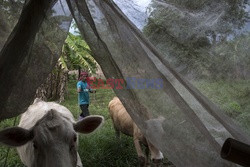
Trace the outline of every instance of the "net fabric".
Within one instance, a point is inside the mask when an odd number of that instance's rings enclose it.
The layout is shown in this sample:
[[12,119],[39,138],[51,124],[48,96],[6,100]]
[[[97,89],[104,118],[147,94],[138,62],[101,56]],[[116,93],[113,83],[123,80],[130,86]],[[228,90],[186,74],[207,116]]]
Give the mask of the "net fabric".
[[[247,47],[243,50],[238,48],[237,50],[227,48],[233,53],[225,53],[223,49],[231,45],[230,47],[241,46],[245,43],[240,36],[243,35],[248,36],[249,28],[249,4],[244,0],[236,2],[226,0],[220,1],[207,1],[205,0],[200,3],[193,1],[163,0],[162,1],[154,0],[151,5],[152,11],[149,18],[149,23],[143,28],[151,41],[165,56],[178,71],[185,75],[189,75],[190,78],[201,77],[231,79],[236,77],[249,78],[249,69],[244,61],[246,58],[243,53],[238,53],[241,51],[245,52],[249,48]],[[236,73],[235,69],[235,64],[241,65]],[[149,31],[153,28],[157,29],[154,33]],[[232,54],[235,54],[237,55],[237,59],[233,58]],[[221,62],[221,66],[217,64]],[[238,45],[237,42],[241,41]],[[166,40],[163,43],[162,40]]]
[[[215,103],[222,107],[226,113],[238,124],[242,126],[242,128],[246,133],[250,134],[250,129],[246,122],[249,122],[249,105],[246,105],[244,101],[249,101],[249,57],[248,51],[250,46],[247,46],[249,35],[249,2],[244,0],[235,2],[226,0],[220,1],[213,0],[209,1],[204,0],[200,2],[192,1],[164,0],[153,0],[151,7],[151,13],[149,19],[149,23],[144,27],[144,31],[150,40],[171,64],[179,72],[187,78]],[[160,33],[150,31],[153,29],[159,29]],[[208,83],[203,85],[203,80]],[[237,106],[236,108],[231,106]]]
[[[11,3],[13,1],[2,1],[2,3],[7,3],[1,8],[1,12],[5,14],[0,16],[2,20],[6,20],[6,18],[11,18],[11,24],[4,22],[0,23],[6,26],[9,24],[10,29],[6,28],[6,31],[1,31],[1,42],[0,65],[0,81],[1,79],[0,88],[1,99],[0,106],[0,120],[16,116],[24,112],[33,100],[37,88],[47,77],[52,70],[58,59],[71,22],[71,15],[64,0],[56,1],[57,0],[43,2],[43,1],[28,0],[25,4],[22,0],[20,5],[19,1]],[[20,14],[11,11],[12,7],[11,5],[16,6],[17,3],[19,6],[18,10]]]
[[[218,61],[214,55],[220,53],[224,59],[229,51],[221,53],[222,48],[231,49],[231,45],[222,45],[217,41],[222,41],[226,38],[232,38],[230,30],[241,26],[240,19],[229,14],[231,10],[233,14],[237,8],[233,8],[229,1],[204,1],[197,3],[193,1],[163,0],[154,1],[151,17],[165,16],[160,20],[159,25],[152,24],[153,19],[149,18],[149,27],[154,25],[157,31],[163,32],[159,38],[149,33],[146,26],[145,31],[150,40],[163,54],[159,53],[155,48],[130,22],[111,1],[102,1],[94,0],[80,1],[66,0],[82,34],[90,46],[98,62],[104,71],[106,78],[127,79],[127,83],[135,83],[133,79],[137,78],[136,83],[138,87],[138,77],[142,83],[147,79],[162,79],[163,83],[156,83],[159,89],[115,89],[116,94],[118,95],[132,117],[148,138],[177,166],[227,166],[236,166],[221,159],[219,153],[222,144],[227,137],[232,137],[249,144],[249,137],[213,103],[181,76],[176,70],[189,78],[191,74],[195,77],[213,76],[217,71],[203,63],[204,56],[201,60],[192,62],[190,58],[202,55],[209,57],[212,63]],[[0,104],[1,112],[0,119],[12,117],[24,111],[32,100],[36,89],[47,76],[57,60],[70,23],[69,12],[64,1],[36,1],[30,0],[24,5],[24,1],[20,1],[18,12],[9,11],[1,5],[0,16],[1,20],[0,41],[1,52],[0,57]],[[233,76],[249,78],[249,60],[245,50],[241,50],[247,42],[247,38],[237,40],[237,45],[233,45],[234,53],[242,51],[241,55],[245,55],[245,59],[235,59],[233,66],[228,68],[229,72],[218,76]],[[24,24],[22,21],[32,16],[36,21],[32,24]],[[28,12],[28,8],[35,9],[42,14],[33,15]],[[4,20],[7,15],[13,17],[13,23],[9,24]],[[169,40],[164,44],[159,43],[165,34]],[[31,31],[21,38],[25,31],[19,32],[27,27]],[[218,47],[210,47],[210,43],[219,43]],[[174,66],[175,70],[170,66],[168,60]],[[23,5],[24,9],[22,15],[20,12]],[[202,66],[201,70],[197,70],[197,66]],[[245,5],[242,0],[239,6]],[[0,1],[3,5],[8,1]],[[46,20],[42,12],[46,12]],[[20,15],[20,19],[15,27],[15,25]],[[234,59],[240,55],[233,55]],[[182,55],[191,55],[188,58]],[[221,64],[222,69],[227,67]],[[220,71],[219,65],[215,68]],[[238,29],[236,33],[242,33]],[[12,60],[18,60],[13,64]],[[190,2],[195,3],[190,6]],[[239,63],[244,64],[239,67]]]
[[185,79],[171,67],[166,59],[166,56],[162,56],[154,47],[131,23],[122,13],[112,1],[99,1],[95,0],[79,1],[73,1],[67,0],[68,4],[79,28],[81,32],[94,54],[95,58],[100,65],[105,74],[106,78],[112,78],[127,79],[127,82],[132,77],[144,79],[149,78],[159,78],[163,80],[161,89],[114,89],[114,90],[125,106],[131,116],[144,133],[157,147],[161,149],[176,166],[208,166],[236,166],[219,158],[219,154],[222,144],[227,137],[232,137],[244,142],[249,143],[249,137],[229,118],[213,103],[203,95]]
[[[14,26],[17,22],[17,21],[20,16],[22,8],[24,4],[24,1],[22,0],[21,1],[15,2],[5,1],[1,1],[0,4],[1,9],[0,12],[0,17],[1,21],[0,22],[1,26],[0,33],[1,34],[0,41],[0,50],[1,50],[8,37],[8,36],[11,32],[13,30]],[[6,19],[7,18],[9,19]]]

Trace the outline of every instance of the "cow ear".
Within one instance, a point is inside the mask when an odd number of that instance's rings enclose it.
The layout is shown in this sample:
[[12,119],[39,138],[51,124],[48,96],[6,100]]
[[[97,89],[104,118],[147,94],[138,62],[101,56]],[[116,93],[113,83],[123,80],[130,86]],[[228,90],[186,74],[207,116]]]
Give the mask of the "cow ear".
[[6,144],[6,145],[11,146],[18,147],[16,146],[21,146],[25,144],[29,141],[33,139],[34,136],[32,131],[28,130],[18,127],[11,127],[13,128],[8,128],[1,131],[0,134],[0,143]]
[[88,116],[79,121],[75,124],[74,125],[74,130],[77,132],[87,134],[92,132],[102,125],[104,121],[104,118],[101,116],[94,115],[92,116]]

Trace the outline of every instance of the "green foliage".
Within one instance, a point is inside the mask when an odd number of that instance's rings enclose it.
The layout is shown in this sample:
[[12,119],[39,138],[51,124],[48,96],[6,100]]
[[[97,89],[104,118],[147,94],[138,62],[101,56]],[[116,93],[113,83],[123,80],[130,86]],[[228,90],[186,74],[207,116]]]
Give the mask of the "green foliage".
[[[122,167],[137,166],[137,157],[132,138],[121,134],[121,139],[120,141],[116,139],[114,130],[111,119],[108,112],[108,103],[115,95],[113,91],[109,89],[97,89],[97,94],[90,94],[91,102],[89,109],[91,114],[95,114],[104,116],[105,122],[103,126],[92,134],[84,135],[79,135],[79,147],[78,151],[83,163],[83,166],[90,167]],[[241,125],[246,132],[250,133],[250,81],[244,81],[244,80],[232,82],[222,81],[210,81],[204,80],[197,82],[193,82],[201,91],[215,103],[219,105],[231,117]],[[62,105],[66,106],[72,113],[77,120],[80,113],[80,110],[77,103],[76,80],[70,80],[69,82],[68,93]],[[7,167],[23,167],[15,149],[11,147],[7,162]],[[7,147],[1,145],[0,150],[0,166],[3,166],[7,152]],[[0,125],[1,129],[13,126],[14,120],[13,118],[1,122]]]
[[[150,14],[150,18],[156,26],[160,26],[165,28],[168,32],[172,32],[174,36],[185,35],[184,33],[189,34],[184,30],[188,30],[190,34],[193,34],[193,31],[197,31],[198,36],[207,31],[206,33],[218,37],[222,37],[221,39],[235,31],[236,28],[239,29],[243,27],[249,18],[249,16],[245,9],[248,3],[247,0],[240,0],[236,1],[228,0],[223,0],[219,1],[215,0],[202,0],[198,1],[194,0],[164,0],[160,2],[158,1],[154,1],[151,3],[150,10],[152,11]],[[209,17],[216,17],[217,13],[222,16],[216,20],[208,26],[201,24],[205,20],[200,20],[200,18],[205,19],[209,24],[210,20]],[[216,10],[224,11],[223,16]],[[217,21],[221,22],[221,24],[217,25],[216,24]],[[203,14],[207,14],[205,18],[203,18]],[[210,14],[215,14],[213,16]],[[174,27],[177,29],[172,29]],[[194,30],[191,28],[195,28]],[[223,26],[220,25],[223,24]],[[154,32],[154,30],[151,31]]]
[[[249,78],[250,67],[249,64],[249,46],[250,34],[245,34],[239,35],[241,30],[249,19],[249,15],[246,11],[247,1],[244,0],[236,1],[225,0],[221,1],[211,0],[213,1],[204,0],[200,1],[190,0],[165,0],[161,2],[157,1],[153,1],[150,9],[151,11],[148,23],[143,30],[144,33],[150,40],[162,53],[165,57],[180,73],[192,77],[216,79],[242,79]],[[225,12],[221,16],[221,11]]]
[[223,42],[215,47],[214,48],[214,57],[213,55],[214,60],[213,65],[210,69],[211,73],[216,73],[220,75],[219,77],[233,78],[237,79],[242,78],[244,79],[249,77],[249,73],[250,67],[249,69],[250,60],[249,55],[250,47],[248,44],[250,41],[250,33],[244,35],[242,35],[233,39],[233,40]]
[[[243,113],[237,117],[238,122],[239,121],[242,126],[246,128],[245,130],[249,135],[250,133],[249,131],[250,127],[250,122],[249,124],[250,120],[250,112],[245,112],[247,113]],[[248,107],[248,111],[250,111],[250,104]]]
[[[112,121],[109,116],[108,109],[108,103],[115,95],[112,90],[102,89],[98,89],[96,95],[90,93],[91,103],[89,109],[91,114],[100,115],[104,116],[105,122],[103,126],[95,132],[91,134],[85,135],[80,135],[79,142],[79,147],[78,151],[83,163],[83,166],[90,167],[108,167],[106,166],[115,167],[120,167],[137,166],[137,155],[134,146],[132,138],[121,134],[121,141],[117,140],[115,136],[115,132],[113,128]],[[76,83],[78,81],[70,80],[69,84],[68,93],[65,100],[62,105],[66,106],[72,113],[76,119],[79,117],[80,111],[77,100]],[[11,148],[9,154],[7,163],[7,167],[23,167],[23,166],[18,156],[15,148]],[[8,147],[2,146],[0,148],[0,166],[3,166],[7,152]],[[14,119],[2,121],[0,125],[1,129],[12,126]]]
[[[79,146],[79,152],[81,159],[82,157],[83,166],[92,167],[108,167],[106,166],[115,167],[120,167],[137,166],[137,154],[136,154],[132,138],[124,135],[122,135],[120,141],[116,139],[114,130],[111,119],[109,115],[108,108],[108,104],[110,100],[112,100],[115,95],[111,89],[97,89],[96,94],[90,94],[90,99],[91,103],[89,108],[90,114],[101,115],[105,118],[105,122],[103,126],[95,132],[91,134],[87,135],[80,135]],[[75,118],[77,118],[81,112],[77,104],[76,81],[69,81],[69,93],[65,100],[62,104],[71,110]]]
[[238,103],[234,101],[230,103],[229,104],[229,109],[230,107],[233,111],[238,112],[241,110],[241,105],[240,107],[239,103]]
[[205,95],[213,102],[223,109],[228,116],[229,116],[239,124],[246,132],[250,134],[250,102],[249,104],[250,98],[250,80],[230,81],[220,80],[222,81],[210,81],[204,80],[202,81],[194,81],[193,84]]
[[[14,26],[16,24],[17,20],[19,17],[24,4],[25,4],[25,0],[20,0],[16,1],[10,0],[1,0],[0,3],[0,10],[3,11],[4,14],[6,14],[5,16],[6,18],[4,19],[9,21],[7,22],[12,26]],[[1,17],[3,16],[1,15],[0,15]]]
[[74,70],[79,68],[83,69],[92,73],[95,73],[97,68],[97,64],[93,57],[92,58],[92,53],[89,47],[85,41],[84,41],[80,35],[75,35],[71,33],[69,33],[67,38],[63,47],[62,56],[61,56],[59,61],[63,68],[70,70]]

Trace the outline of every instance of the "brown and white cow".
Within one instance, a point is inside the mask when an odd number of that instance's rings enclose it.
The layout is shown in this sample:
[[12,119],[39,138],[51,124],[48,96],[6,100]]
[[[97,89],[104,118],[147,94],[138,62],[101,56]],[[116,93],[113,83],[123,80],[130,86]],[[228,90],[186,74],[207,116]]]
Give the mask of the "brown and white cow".
[[102,116],[90,116],[83,119],[75,123],[73,116],[69,110],[65,107],[59,104],[52,102],[46,102],[36,99],[35,101],[21,117],[18,127],[8,128],[0,132],[0,142],[7,145],[16,147],[22,162],[28,167],[71,167],[82,166],[81,160],[79,156],[77,151],[77,147],[78,137],[77,132],[84,133],[84,134],[91,133],[103,123],[104,119]]
[[137,152],[140,165],[141,166],[146,166],[147,164],[147,154],[146,157],[142,150],[140,143],[142,143],[149,148],[151,155],[151,160],[157,164],[164,158],[163,155],[160,150],[159,150],[149,142],[141,132],[141,131],[137,126],[130,116],[121,102],[118,97],[114,97],[113,100],[110,101],[108,106],[110,115],[113,122],[114,128],[118,137],[120,137],[120,132],[121,132],[129,136],[133,136],[134,142],[135,147]]

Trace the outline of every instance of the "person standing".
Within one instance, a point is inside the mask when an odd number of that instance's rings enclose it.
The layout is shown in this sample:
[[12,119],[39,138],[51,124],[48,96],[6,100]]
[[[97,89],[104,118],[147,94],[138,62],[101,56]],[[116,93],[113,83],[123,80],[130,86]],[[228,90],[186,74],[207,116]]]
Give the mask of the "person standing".
[[89,107],[90,100],[89,99],[89,92],[91,93],[95,93],[96,91],[91,89],[87,82],[88,73],[86,72],[81,72],[80,74],[79,81],[77,83],[78,100],[78,103],[82,112],[81,113],[79,117],[79,119],[83,119],[85,117],[90,115],[88,107]]

